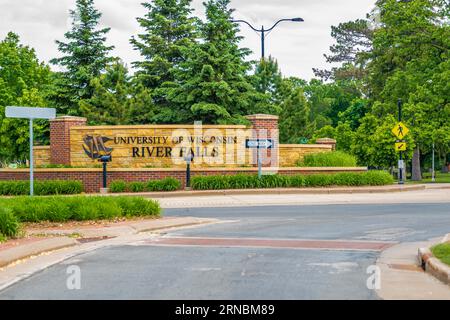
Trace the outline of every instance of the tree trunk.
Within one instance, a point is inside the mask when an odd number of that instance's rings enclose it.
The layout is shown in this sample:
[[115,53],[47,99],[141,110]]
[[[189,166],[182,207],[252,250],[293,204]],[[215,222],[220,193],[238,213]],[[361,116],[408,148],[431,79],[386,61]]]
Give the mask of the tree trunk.
[[420,150],[419,146],[417,146],[414,151],[412,161],[412,180],[415,181],[421,181],[422,179],[420,163]]

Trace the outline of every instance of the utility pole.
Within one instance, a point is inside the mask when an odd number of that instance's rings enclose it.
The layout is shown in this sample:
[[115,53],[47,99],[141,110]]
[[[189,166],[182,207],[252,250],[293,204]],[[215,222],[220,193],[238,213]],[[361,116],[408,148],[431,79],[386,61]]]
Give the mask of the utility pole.
[[435,144],[433,141],[432,148],[432,182],[435,182],[436,181],[435,176]]
[[[399,171],[398,175],[399,179],[398,184],[403,185],[404,183],[404,179],[403,175],[405,166],[403,158],[403,151],[400,151],[399,155],[398,170]],[[398,102],[398,121],[401,122],[402,120],[402,107],[403,103],[401,99],[399,99]]]

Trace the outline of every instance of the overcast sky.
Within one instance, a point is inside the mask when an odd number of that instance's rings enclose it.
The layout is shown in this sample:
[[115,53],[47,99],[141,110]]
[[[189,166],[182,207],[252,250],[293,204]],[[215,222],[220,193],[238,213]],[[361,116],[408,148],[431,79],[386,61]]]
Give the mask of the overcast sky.
[[[302,23],[283,23],[269,35],[266,41],[266,55],[273,55],[278,61],[283,73],[288,76],[296,76],[307,79],[313,78],[312,67],[327,68],[323,55],[332,43],[330,26],[346,21],[364,17],[374,6],[376,0],[232,0],[232,5],[236,10],[235,19],[244,19],[258,27],[263,25],[267,28],[279,19],[299,16],[306,20]],[[4,38],[8,31],[14,31],[21,36],[22,42],[35,48],[39,59],[46,61],[59,55],[54,39],[64,40],[63,36],[69,27],[68,10],[74,6],[75,0],[0,0],[0,37]],[[108,36],[108,43],[116,47],[114,55],[119,56],[128,64],[139,59],[139,54],[133,50],[129,42],[130,37],[141,31],[135,17],[143,16],[145,12],[140,4],[143,0],[96,0],[96,6],[103,14],[101,24],[112,28]],[[244,24],[240,31],[245,38],[241,43],[254,51],[252,59],[260,58],[260,37]],[[196,15],[204,17],[202,0],[193,0]]]

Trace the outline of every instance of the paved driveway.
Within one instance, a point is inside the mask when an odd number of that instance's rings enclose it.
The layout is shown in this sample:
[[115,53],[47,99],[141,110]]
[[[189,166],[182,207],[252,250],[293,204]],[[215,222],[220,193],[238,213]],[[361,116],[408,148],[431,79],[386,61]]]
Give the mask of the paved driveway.
[[[124,245],[108,247],[74,257],[51,267],[1,292],[0,299],[101,299],[105,298],[114,299],[377,299],[376,294],[366,286],[368,267],[374,264],[381,251],[394,243],[424,240],[446,234],[450,223],[450,204],[418,204],[302,206],[244,207],[184,209],[167,209],[165,215],[209,217],[224,219],[224,223],[172,231],[159,237],[153,237]],[[81,270],[81,290],[68,290],[66,284],[68,277],[67,268],[74,265]]]

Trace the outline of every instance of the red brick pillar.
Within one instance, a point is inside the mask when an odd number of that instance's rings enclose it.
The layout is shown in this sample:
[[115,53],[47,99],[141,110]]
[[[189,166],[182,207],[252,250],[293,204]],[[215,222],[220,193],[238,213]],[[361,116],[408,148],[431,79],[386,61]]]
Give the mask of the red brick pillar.
[[78,117],[64,116],[51,120],[50,125],[50,158],[51,164],[71,165],[70,154],[70,128],[74,126],[85,126],[87,122],[87,118]]
[[320,138],[316,140],[316,144],[329,145],[331,145],[333,151],[336,150],[336,141],[335,139],[327,138]]
[[[261,150],[262,160],[263,167],[278,167],[279,162],[278,158],[279,154],[279,132],[278,123],[279,117],[274,115],[260,114],[250,115],[245,117],[252,123],[253,134],[253,138],[264,139],[271,139],[274,141],[274,145],[272,149],[266,150]],[[254,159],[256,159],[256,152],[253,154],[255,155]],[[254,165],[257,166],[257,163]]]

